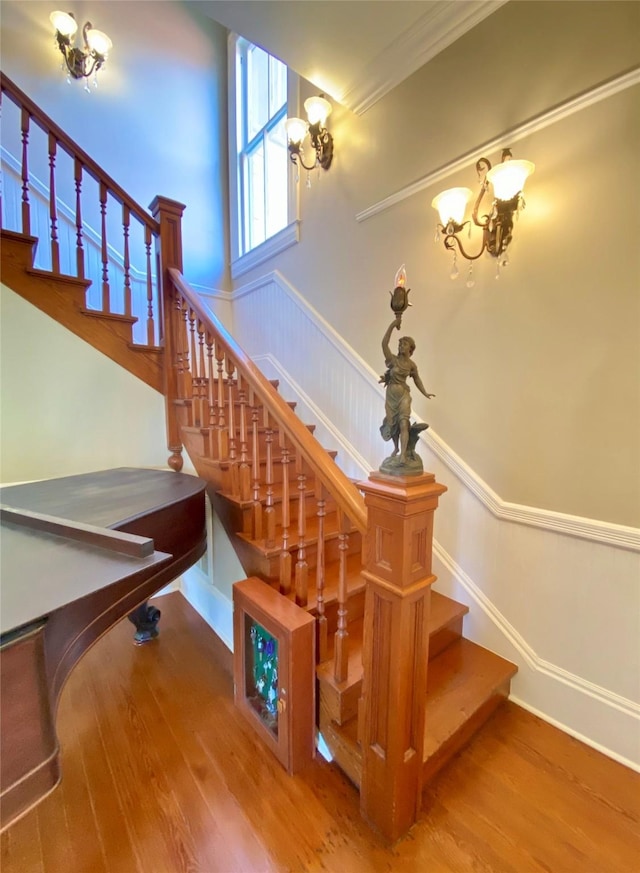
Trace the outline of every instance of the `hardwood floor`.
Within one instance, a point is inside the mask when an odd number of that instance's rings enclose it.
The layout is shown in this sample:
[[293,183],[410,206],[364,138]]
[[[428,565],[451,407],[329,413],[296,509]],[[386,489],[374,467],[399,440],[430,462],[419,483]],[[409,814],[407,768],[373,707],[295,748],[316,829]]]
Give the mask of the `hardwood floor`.
[[57,723],[62,750],[63,782],[51,795],[1,836],[1,873],[263,873],[279,871],[438,873],[637,873],[640,869],[640,776],[587,747],[512,704],[507,704],[426,791],[422,818],[405,839],[389,849],[360,819],[357,791],[335,767],[320,759],[301,775],[291,778],[262,746],[234,706],[228,651],[178,593],[158,601],[163,613],[159,640],[142,648],[132,646],[133,627],[126,619],[98,642],[71,674],[62,696]]

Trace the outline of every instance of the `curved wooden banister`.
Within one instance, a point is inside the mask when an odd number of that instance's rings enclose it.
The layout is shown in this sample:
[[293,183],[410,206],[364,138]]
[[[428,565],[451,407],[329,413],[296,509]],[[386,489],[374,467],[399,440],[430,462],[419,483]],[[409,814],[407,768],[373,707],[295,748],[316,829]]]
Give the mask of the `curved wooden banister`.
[[4,73],[0,73],[0,90],[5,93],[32,118],[37,125],[46,133],[54,137],[60,146],[70,157],[78,159],[84,168],[96,181],[105,185],[118,202],[127,207],[140,222],[149,227],[153,234],[157,235],[159,231],[159,223],[142,207],[109,175],[70,137],[45,113]]
[[221,345],[231,358],[247,383],[271,416],[286,433],[288,439],[294,448],[300,452],[319,480],[330,493],[340,510],[345,513],[360,532],[365,533],[367,524],[367,514],[363,498],[357,488],[326,453],[318,450],[318,444],[307,428],[291,410],[286,401],[272,388],[271,384],[236,342],[213,313],[208,312],[198,296],[189,286],[178,269],[170,269],[169,274],[175,288],[202,323],[211,325]]

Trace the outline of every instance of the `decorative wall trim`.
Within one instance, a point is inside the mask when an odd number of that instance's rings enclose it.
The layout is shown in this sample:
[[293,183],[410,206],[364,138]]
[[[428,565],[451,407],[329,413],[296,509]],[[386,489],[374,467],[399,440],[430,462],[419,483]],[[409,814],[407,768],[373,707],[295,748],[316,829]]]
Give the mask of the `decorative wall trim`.
[[282,230],[249,252],[231,263],[231,274],[234,279],[246,273],[297,243],[300,237],[300,220],[295,220]]
[[265,362],[270,369],[278,375],[279,379],[287,385],[301,403],[305,405],[314,419],[330,434],[331,438],[340,448],[343,454],[348,454],[352,462],[364,471],[368,468],[367,461],[342,434],[311,398],[291,376],[274,356],[267,354],[255,356],[253,360],[263,371],[268,368],[264,366]]
[[435,4],[408,29],[397,37],[359,73],[357,80],[335,98],[357,114],[363,114],[401,82],[504,4],[506,0],[450,0]]
[[640,704],[619,695],[565,670],[539,657],[532,648],[473,581],[439,543],[434,541],[433,552],[446,568],[490,619],[520,655],[530,668],[568,686],[581,693],[586,694],[600,703],[616,709],[631,717],[640,721]]
[[233,299],[233,293],[225,290],[212,288],[190,282],[190,286],[203,298],[206,304],[206,298],[210,298],[214,300],[222,300],[226,302],[231,302]]
[[[474,471],[431,428],[420,436],[425,444],[495,517],[505,521],[527,525],[616,547],[640,552],[640,529],[519,504],[505,501]],[[271,271],[266,275],[243,286],[233,293],[233,301],[254,293],[273,283],[294,302],[305,318],[312,322],[339,354],[346,365],[352,369],[363,383],[363,389],[372,393],[372,405],[379,402],[376,397],[383,397],[383,391],[378,384],[378,375],[342,338],[335,330],[278,271]],[[362,455],[342,435],[341,440],[351,458],[363,460]],[[365,471],[369,468],[365,462],[361,465]],[[286,378],[292,382],[291,376],[287,373]]]
[[483,504],[494,516],[502,520],[528,525],[609,545],[640,552],[640,529],[509,502],[503,500],[470,467],[431,429],[420,437],[426,444],[456,476]]
[[452,174],[473,164],[484,155],[508,146],[616,94],[640,83],[640,68],[635,68],[629,71],[549,109],[515,127],[508,129],[501,134],[439,168],[356,214],[356,221],[362,222],[386,210],[425,189],[438,183]]

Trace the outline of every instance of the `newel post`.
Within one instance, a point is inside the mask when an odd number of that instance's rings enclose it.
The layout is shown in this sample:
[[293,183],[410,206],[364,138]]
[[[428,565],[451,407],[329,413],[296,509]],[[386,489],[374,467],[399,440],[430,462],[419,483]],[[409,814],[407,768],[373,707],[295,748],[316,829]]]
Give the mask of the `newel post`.
[[360,703],[360,738],[363,754],[361,792],[362,815],[389,840],[394,841],[407,832],[417,818],[421,806],[425,710],[427,683],[428,631],[430,607],[430,588],[436,578],[432,573],[432,547],[434,512],[440,495],[448,490],[429,473],[416,476],[394,476],[376,472],[358,486],[364,491],[369,516],[365,545],[365,575],[367,582],[364,624],[364,672],[362,696]]
[[160,228],[159,235],[156,239],[156,255],[161,303],[161,333],[164,352],[164,380],[167,438],[168,448],[171,453],[168,464],[173,470],[180,471],[183,465],[182,446],[176,409],[174,401],[178,399],[176,331],[180,327],[175,316],[175,305],[173,285],[168,274],[169,268],[183,269],[181,221],[185,205],[164,197],[156,196],[149,207]]

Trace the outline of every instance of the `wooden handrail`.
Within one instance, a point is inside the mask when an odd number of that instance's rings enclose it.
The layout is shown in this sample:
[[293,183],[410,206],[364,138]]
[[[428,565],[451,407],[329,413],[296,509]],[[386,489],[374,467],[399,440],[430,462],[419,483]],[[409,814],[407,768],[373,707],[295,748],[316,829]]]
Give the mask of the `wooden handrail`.
[[318,444],[307,428],[292,411],[282,396],[272,390],[271,384],[235,341],[215,315],[206,309],[200,299],[185,281],[180,271],[172,268],[167,271],[175,288],[202,322],[210,325],[217,335],[222,346],[242,372],[242,378],[258,396],[271,417],[286,431],[288,441],[303,456],[315,475],[331,495],[340,510],[346,514],[356,528],[362,533],[366,532],[367,514],[363,498],[358,489],[325,452],[318,452]]
[[53,136],[58,143],[71,158],[79,159],[86,171],[99,183],[103,183],[108,189],[110,194],[123,205],[127,206],[140,222],[149,227],[153,234],[157,235],[159,231],[159,224],[110,176],[67,134],[45,113],[4,73],[0,73],[0,89],[4,92],[33,119],[36,124],[46,133]]

